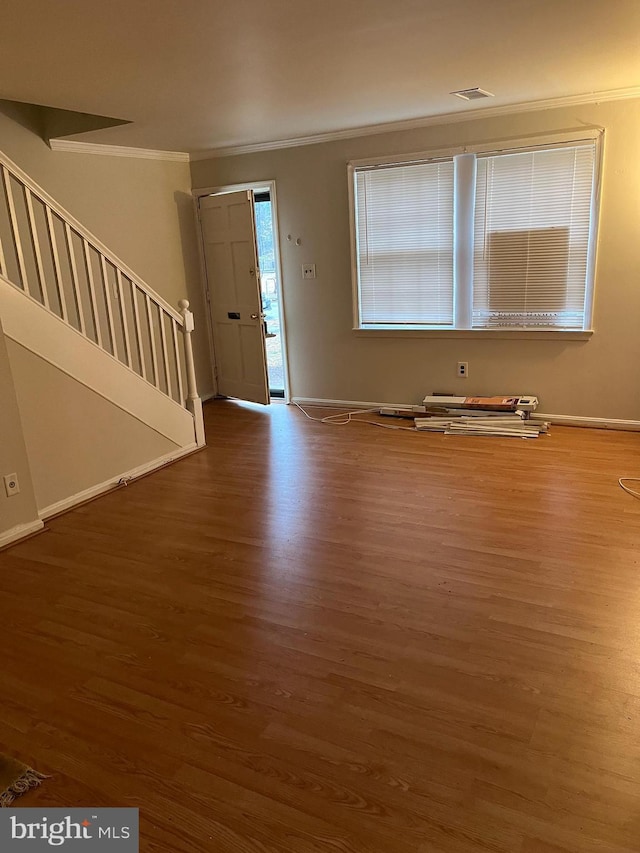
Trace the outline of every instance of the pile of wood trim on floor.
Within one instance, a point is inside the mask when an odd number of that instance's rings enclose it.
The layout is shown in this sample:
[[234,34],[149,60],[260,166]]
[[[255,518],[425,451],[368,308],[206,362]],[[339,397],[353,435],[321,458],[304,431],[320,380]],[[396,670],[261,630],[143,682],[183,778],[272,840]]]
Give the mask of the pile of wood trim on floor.
[[382,406],[378,413],[388,417],[413,418],[416,431],[439,432],[451,435],[489,435],[507,437],[534,438],[549,431],[549,422],[531,419],[531,414],[538,406],[538,398],[532,395],[497,397],[467,397],[445,394],[434,394],[425,396],[422,406]]
[[454,414],[448,413],[447,415],[435,414],[429,417],[419,417],[414,419],[416,430],[421,431],[441,432],[448,435],[488,435],[508,437],[536,438],[542,433],[546,433],[550,430],[548,422],[525,419],[522,414],[516,413],[488,415],[472,415],[464,414],[460,411]]

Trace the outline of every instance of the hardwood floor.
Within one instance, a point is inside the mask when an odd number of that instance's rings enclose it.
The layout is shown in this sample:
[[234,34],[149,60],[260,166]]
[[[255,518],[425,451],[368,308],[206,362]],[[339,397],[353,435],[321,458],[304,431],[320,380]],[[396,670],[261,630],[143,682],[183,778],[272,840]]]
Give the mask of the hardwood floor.
[[265,410],[217,401],[205,407],[209,445],[204,451],[50,522],[48,532],[0,554],[0,616],[3,626],[0,748],[53,776],[43,787],[21,798],[18,806],[139,806],[142,851],[258,853],[634,853],[640,850],[640,503],[617,487],[619,475],[640,476],[640,438],[637,434],[558,428],[536,441],[396,432],[364,426],[335,427],[312,423],[294,408],[277,405]]

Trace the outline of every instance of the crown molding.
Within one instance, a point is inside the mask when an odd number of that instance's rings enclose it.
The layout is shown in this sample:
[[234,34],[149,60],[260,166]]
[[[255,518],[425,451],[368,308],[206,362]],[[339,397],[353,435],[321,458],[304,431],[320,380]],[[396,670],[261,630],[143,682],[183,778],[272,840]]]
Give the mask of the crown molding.
[[49,146],[54,151],[61,151],[71,153],[79,153],[156,160],[189,163],[189,154],[185,152],[156,150],[112,145],[62,139],[49,139]]
[[403,120],[311,135],[267,142],[216,148],[190,153],[190,160],[195,161],[296,147],[380,134],[410,130],[436,125],[460,123],[471,120],[511,114],[530,112],[611,101],[640,98],[640,85],[623,89],[595,92],[527,102],[522,102],[491,107],[476,107],[449,113],[443,113],[415,119]]

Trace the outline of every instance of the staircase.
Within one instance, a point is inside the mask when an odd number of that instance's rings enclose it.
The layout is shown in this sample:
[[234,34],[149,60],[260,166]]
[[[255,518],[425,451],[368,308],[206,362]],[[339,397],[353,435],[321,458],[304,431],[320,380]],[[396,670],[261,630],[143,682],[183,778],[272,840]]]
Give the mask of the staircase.
[[202,409],[196,385],[191,338],[193,316],[185,299],[180,302],[177,310],[170,305],[6,156],[0,152],[0,316],[5,336],[91,390],[184,450],[205,444]]

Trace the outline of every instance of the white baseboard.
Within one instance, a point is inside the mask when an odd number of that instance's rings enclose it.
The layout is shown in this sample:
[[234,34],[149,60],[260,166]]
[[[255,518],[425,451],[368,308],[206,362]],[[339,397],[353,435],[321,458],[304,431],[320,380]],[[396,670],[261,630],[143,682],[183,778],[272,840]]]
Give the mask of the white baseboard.
[[16,526],[0,534],[0,548],[3,548],[20,540],[44,529],[44,525],[42,520],[36,520],[34,521]]
[[[531,415],[534,419],[547,421],[553,424],[571,426],[602,429],[633,431],[640,431],[640,421],[634,420],[599,418],[595,417],[583,417],[559,414],[548,414],[536,412]],[[291,402],[303,405],[345,409],[358,409],[388,407],[400,407],[410,405],[406,403],[378,402],[364,401],[350,401],[330,399],[294,397]]]
[[297,403],[303,406],[307,405],[331,408],[362,409],[360,408],[401,407],[405,407],[410,404],[405,403],[385,402],[348,401],[333,399],[309,398],[295,396],[290,399],[293,404]]
[[39,511],[39,518],[45,520],[68,510],[112,490],[123,483],[123,481],[130,482],[180,459],[200,449],[198,445],[194,443],[187,446],[168,453],[149,462],[121,474],[115,477],[52,504]]

